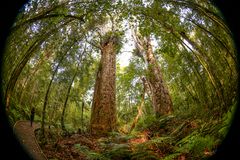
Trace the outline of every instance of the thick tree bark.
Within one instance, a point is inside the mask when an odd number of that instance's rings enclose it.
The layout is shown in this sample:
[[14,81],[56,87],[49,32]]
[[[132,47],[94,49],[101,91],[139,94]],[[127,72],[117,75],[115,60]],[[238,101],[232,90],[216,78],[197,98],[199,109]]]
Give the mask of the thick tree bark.
[[167,87],[164,83],[162,74],[159,66],[153,53],[150,37],[141,37],[139,34],[138,36],[134,30],[134,32],[133,37],[137,48],[139,53],[138,52],[138,56],[142,57],[147,65],[148,74],[146,78],[150,88],[152,104],[157,118],[158,117],[162,115],[172,114],[173,110],[173,106],[171,98]]
[[97,74],[94,92],[93,100],[91,117],[90,126],[90,130],[92,134],[99,135],[106,135],[108,131],[109,132],[113,131],[115,129],[116,119],[116,88],[115,84],[116,74],[116,54],[114,41],[110,39],[109,41],[101,45],[101,58],[99,68]]
[[148,39],[146,43],[147,47],[146,54],[148,66],[148,73],[149,73],[147,77],[150,83],[152,96],[152,101],[155,112],[157,117],[163,115],[171,114],[173,111],[173,106],[171,98],[167,87],[164,83],[163,81],[163,77],[159,66],[156,60],[152,50],[152,46],[150,42],[150,39]]

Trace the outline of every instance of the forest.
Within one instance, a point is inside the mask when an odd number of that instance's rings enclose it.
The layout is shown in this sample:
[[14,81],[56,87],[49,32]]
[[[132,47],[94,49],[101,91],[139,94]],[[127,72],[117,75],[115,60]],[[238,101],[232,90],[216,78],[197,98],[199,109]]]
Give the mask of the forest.
[[[20,9],[13,25],[5,47],[5,52],[3,56],[2,89],[6,113],[11,126],[20,130],[19,134],[23,134],[33,132],[34,139],[27,138],[40,147],[46,160],[67,160],[71,159],[82,160],[158,160],[191,160],[206,159],[214,155],[227,134],[237,105],[237,85],[238,81],[237,58],[237,52],[232,37],[232,32],[228,27],[219,9],[207,0],[39,0],[30,0]],[[33,127],[30,122],[34,114]]]

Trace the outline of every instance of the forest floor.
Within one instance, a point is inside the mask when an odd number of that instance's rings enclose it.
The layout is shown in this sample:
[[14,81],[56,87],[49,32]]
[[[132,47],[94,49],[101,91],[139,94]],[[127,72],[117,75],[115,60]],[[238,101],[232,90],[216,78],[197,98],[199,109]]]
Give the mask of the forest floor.
[[[46,128],[46,137],[44,142],[38,141],[44,153],[49,160],[103,160],[155,160],[159,159],[168,160],[193,160],[203,159],[213,155],[217,144],[218,146],[218,139],[216,139],[215,132],[214,130],[218,130],[221,126],[215,121],[208,123],[199,122],[196,120],[191,121],[187,120],[180,120],[175,118],[165,119],[157,121],[146,127],[136,129],[139,131],[134,131],[130,133],[119,132],[111,132],[108,136],[102,137],[97,137],[86,133],[72,133],[63,135],[60,129],[52,127],[52,129]],[[36,132],[36,137],[39,137],[38,132]]]
[[31,157],[33,157],[34,160],[45,160],[47,159],[45,155],[43,153],[39,145],[38,144],[37,140],[36,140],[34,131],[39,128],[40,128],[40,124],[34,123],[33,123],[31,127],[30,122],[30,121],[21,120],[16,122],[13,128],[14,132],[18,138],[23,147],[26,149]]
[[153,159],[153,160],[161,158],[163,154],[159,149],[152,146],[151,151],[150,148],[146,150],[139,146],[148,142],[149,140],[147,133],[143,132],[143,133],[133,137],[134,136],[125,135],[121,134],[111,135],[107,137],[99,137],[93,136],[89,134],[73,134],[66,137],[59,138],[55,143],[50,143],[42,147],[43,151],[49,159],[70,160],[126,160],[131,159],[135,160],[146,159]]
[[206,123],[206,122],[195,119],[190,120],[171,117],[166,117],[157,120],[153,119],[145,121],[141,124],[136,126],[135,130],[129,133],[122,130],[112,132],[107,136],[100,136],[92,135],[86,132],[82,133],[75,133],[63,132],[61,129],[53,127],[45,127],[45,139],[40,139],[40,124],[36,123],[35,122],[31,128],[29,121],[17,121],[14,126],[14,131],[22,144],[33,158],[37,160],[105,160],[157,160],[161,159],[166,160],[193,160],[204,159],[214,154],[216,147],[219,143],[219,138],[216,131],[223,127],[222,124],[214,120]]

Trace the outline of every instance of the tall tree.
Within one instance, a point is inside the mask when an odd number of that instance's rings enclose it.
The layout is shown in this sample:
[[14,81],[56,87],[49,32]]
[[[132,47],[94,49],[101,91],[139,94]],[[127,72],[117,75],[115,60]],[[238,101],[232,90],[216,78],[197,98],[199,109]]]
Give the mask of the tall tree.
[[156,116],[158,117],[162,115],[172,114],[173,110],[173,106],[171,98],[167,87],[163,80],[163,77],[158,63],[154,55],[151,43],[150,36],[146,38],[147,37],[140,37],[140,35],[136,35],[136,34],[132,37],[134,37],[136,46],[140,55],[141,55],[147,64],[147,78],[149,82],[150,86],[151,93],[152,99],[152,104],[154,108]]
[[116,77],[116,57],[118,42],[118,35],[112,32],[108,32],[103,40],[100,45],[101,51],[101,58],[99,66],[96,77],[92,107],[91,120],[90,125],[90,129],[92,134],[106,134],[106,133],[114,130],[115,129],[116,121],[116,83],[115,85]]
[[73,83],[78,73],[78,71],[79,63],[77,66],[77,70],[74,74],[72,78],[70,83],[69,84],[67,91],[67,94],[65,99],[63,108],[61,116],[61,126],[63,131],[67,131],[66,130],[64,122],[64,118],[67,105],[67,104],[71,90]]
[[[136,122],[139,117],[137,113],[137,104],[142,101],[142,105],[138,109],[140,116],[143,112],[145,115],[153,113],[153,105],[157,116],[171,113],[173,104],[175,113],[186,113],[190,116],[206,112],[211,116],[213,112],[222,115],[236,100],[236,95],[238,76],[236,65],[236,53],[231,38],[231,33],[225,24],[218,10],[207,1],[194,0],[190,1],[182,0],[178,1],[174,0],[156,0],[102,1],[86,0],[82,1],[70,0],[61,1],[57,0],[31,0],[23,9],[12,28],[12,32],[7,43],[6,52],[3,58],[4,65],[3,82],[4,95],[7,108],[11,106],[9,116],[13,122],[23,117],[17,117],[15,113],[28,115],[28,109],[36,105],[38,116],[42,116],[42,123],[61,121],[61,114],[63,123],[73,124],[74,128],[81,127],[80,109],[78,113],[74,112],[78,102],[82,101],[84,95],[86,95],[86,104],[92,103],[92,111],[90,127],[93,134],[104,134],[115,129],[116,120],[116,111],[120,122],[133,120],[136,114]],[[138,25],[140,35],[136,35],[138,52],[143,57],[143,61],[138,57],[132,57],[132,61],[128,67],[119,67],[123,72],[119,81],[115,82],[116,76],[116,54],[118,50],[118,37],[113,28],[126,31],[126,39],[130,39],[128,34],[129,26],[127,22]],[[76,67],[75,63],[82,47],[86,45],[87,49],[76,77],[74,75]],[[138,79],[145,76],[147,85],[146,90],[147,95],[144,100],[141,95],[144,86],[137,83]],[[87,105],[82,112],[82,119],[87,125],[90,120],[90,114]],[[98,68],[97,77],[93,77],[95,68]],[[70,53],[61,60],[61,56],[69,51]],[[106,28],[111,24],[111,32]],[[115,83],[117,83],[117,97],[116,93]],[[101,52],[101,58],[96,52]],[[95,89],[93,84],[96,78]],[[98,49],[93,49],[97,45]],[[101,42],[97,42],[99,38]]]

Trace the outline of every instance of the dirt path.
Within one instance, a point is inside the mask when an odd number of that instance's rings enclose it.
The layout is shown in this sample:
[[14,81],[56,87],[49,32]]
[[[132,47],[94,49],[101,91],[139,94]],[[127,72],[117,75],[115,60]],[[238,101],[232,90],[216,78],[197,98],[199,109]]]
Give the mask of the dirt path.
[[34,130],[37,130],[35,129],[40,128],[40,124],[33,123],[33,124],[32,128],[30,125],[30,121],[27,121],[21,120],[16,122],[13,128],[14,132],[17,136],[18,137],[20,142],[23,146],[29,153],[33,158],[35,160],[47,160],[46,156],[43,153],[39,146],[35,137]]

